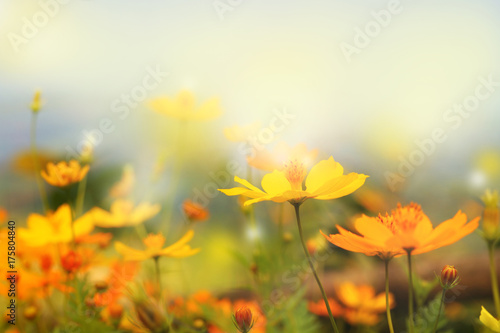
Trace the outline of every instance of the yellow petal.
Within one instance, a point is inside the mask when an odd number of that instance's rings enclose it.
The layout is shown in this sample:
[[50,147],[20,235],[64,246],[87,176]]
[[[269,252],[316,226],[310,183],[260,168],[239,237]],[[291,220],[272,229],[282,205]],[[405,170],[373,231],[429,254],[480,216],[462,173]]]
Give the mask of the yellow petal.
[[262,192],[255,192],[255,191],[240,187],[235,187],[237,188],[227,189],[217,189],[221,192],[229,196],[241,195],[252,198],[258,198],[266,195],[265,194],[265,193],[261,191]]
[[365,215],[355,220],[354,225],[355,229],[362,235],[370,239],[375,239],[381,242],[385,242],[388,239],[393,236],[393,232],[386,227],[386,226],[379,222],[378,222],[376,218],[371,218]]
[[494,331],[495,332],[500,332],[500,325],[499,321],[492,316],[483,306],[481,312],[481,313],[479,318],[482,323],[487,327]]
[[264,193],[264,192],[250,183],[246,180],[240,178],[236,176],[234,177],[234,181],[235,181],[245,186],[253,191],[260,193]]
[[331,157],[327,160],[324,160],[313,166],[308,175],[306,179],[306,190],[309,192],[314,192],[318,189],[328,181],[337,177],[340,177],[343,173],[343,167],[338,163],[334,161],[333,157]]
[[319,200],[328,200],[337,198],[345,196],[353,192],[362,186],[365,182],[365,180],[368,176],[362,174],[350,173],[350,174],[339,177],[332,180],[329,183],[326,187],[320,190],[325,190],[320,194],[319,189],[317,192],[319,193],[313,193],[313,195],[318,195],[314,197]]
[[127,246],[121,242],[117,241],[116,243],[115,241],[115,248],[117,252],[124,256],[125,260],[138,261],[146,260],[146,259],[150,258],[146,251],[143,251],[137,250]]
[[76,220],[73,224],[75,235],[77,238],[81,236],[88,235],[94,228],[93,217],[92,213],[88,212]]
[[269,195],[274,196],[285,192],[291,190],[291,185],[290,183],[282,172],[276,170],[271,173],[266,174],[263,178],[261,183],[262,187]]
[[198,110],[193,117],[193,120],[209,120],[217,117],[221,115],[221,110],[219,105],[219,101],[217,98],[213,98],[208,100],[204,103],[202,105]]

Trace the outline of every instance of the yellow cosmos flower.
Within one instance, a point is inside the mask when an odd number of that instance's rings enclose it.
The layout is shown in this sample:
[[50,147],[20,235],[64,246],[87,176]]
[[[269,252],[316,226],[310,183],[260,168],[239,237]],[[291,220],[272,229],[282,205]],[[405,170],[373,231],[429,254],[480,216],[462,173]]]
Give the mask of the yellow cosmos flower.
[[[73,240],[72,225],[72,214],[69,204],[63,204],[54,213],[44,216],[33,213],[28,216],[27,224],[28,228],[19,228],[19,238],[29,246],[35,247],[40,246],[44,246],[48,244],[67,243]],[[94,226],[92,219],[91,214],[87,213],[82,216],[73,222],[74,233],[76,238],[89,234],[93,230]]]
[[272,151],[265,149],[257,150],[253,156],[248,156],[247,159],[248,164],[258,169],[267,171],[282,170],[286,161],[295,160],[301,161],[306,167],[310,165],[315,161],[318,154],[318,149],[308,150],[305,144],[302,143],[295,146],[293,148],[284,142],[279,142]]
[[[363,185],[367,176],[362,174],[352,173],[343,176],[343,167],[331,157],[327,160],[321,161],[312,168],[308,175],[304,163],[296,159],[287,162],[281,171],[276,170],[264,176],[261,183],[263,191],[241,178],[235,177],[235,181],[245,186],[228,189],[220,189],[218,190],[229,196],[242,195],[253,199],[244,202],[245,206],[258,202],[268,200],[276,202],[283,202],[288,201],[293,204],[300,204],[310,198],[321,200],[328,200],[338,198],[350,194]],[[305,180],[306,189],[303,190],[302,184]]]
[[137,261],[147,260],[151,258],[155,259],[163,256],[168,257],[181,258],[191,256],[199,252],[200,249],[192,249],[187,243],[194,237],[194,230],[189,230],[183,237],[173,244],[164,248],[162,248],[165,242],[165,239],[162,233],[154,234],[150,234],[142,241],[147,248],[144,250],[138,250],[127,246],[121,242],[115,242],[115,248],[117,252],[124,256],[124,260]]
[[221,115],[221,111],[218,99],[214,98],[210,99],[198,106],[196,106],[195,99],[192,93],[188,91],[181,91],[175,98],[165,97],[161,97],[151,100],[148,104],[151,109],[159,113],[175,118],[183,120],[195,120],[200,121],[213,119]]
[[43,170],[41,172],[42,177],[51,185],[59,187],[64,187],[73,183],[80,182],[86,175],[89,169],[89,165],[82,167],[77,160],[72,160],[68,163],[64,161],[55,164],[51,162],[46,165],[47,171]]
[[482,308],[481,313],[479,318],[482,323],[487,327],[493,331],[496,332],[500,332],[500,321],[495,318],[483,307]]
[[362,216],[355,221],[354,226],[359,235],[350,232],[337,225],[340,234],[328,235],[323,234],[331,243],[349,251],[363,253],[369,256],[377,255],[383,259],[388,259],[408,253],[415,254],[421,254],[454,243],[474,231],[478,226],[479,216],[467,224],[467,216],[460,211],[452,218],[434,228],[428,217],[424,214],[419,205],[413,203],[404,207],[399,204],[397,209],[393,210],[391,215],[374,217]]
[[158,214],[161,208],[159,204],[152,204],[145,202],[141,203],[135,207],[131,200],[117,199],[112,204],[109,212],[97,207],[93,208],[89,213],[91,213],[94,220],[95,226],[106,228],[113,228],[138,225]]
[[231,126],[233,127],[228,127],[224,128],[224,134],[226,138],[230,141],[235,142],[244,142],[249,140],[251,136],[256,135],[261,126],[260,122],[255,122],[248,125],[243,126],[237,125]]

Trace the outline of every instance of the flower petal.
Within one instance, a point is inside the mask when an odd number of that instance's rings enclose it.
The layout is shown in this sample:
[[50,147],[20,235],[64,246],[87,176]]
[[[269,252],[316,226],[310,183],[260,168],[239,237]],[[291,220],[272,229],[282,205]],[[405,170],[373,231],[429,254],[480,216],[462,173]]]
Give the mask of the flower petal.
[[483,307],[482,308],[481,313],[479,318],[482,323],[487,327],[494,331],[495,332],[500,332],[500,322],[496,319]]
[[354,225],[355,229],[362,235],[366,238],[375,239],[381,242],[385,242],[388,239],[393,236],[393,232],[386,227],[386,226],[379,222],[376,218],[363,215],[363,216],[355,220]]
[[351,174],[341,176],[330,181],[321,188],[314,192],[315,198],[321,200],[328,200],[337,198],[345,196],[355,191],[364,184],[365,180],[368,176],[361,174],[353,173],[349,173]]
[[285,192],[291,190],[291,185],[285,176],[283,172],[282,172],[276,170],[271,173],[266,174],[263,178],[261,183],[263,190],[269,194],[269,195],[274,196]]
[[309,192],[314,192],[322,186],[328,181],[335,178],[342,176],[343,172],[343,167],[339,163],[335,162],[332,156],[327,160],[323,160],[318,163],[314,166],[312,168],[307,176],[305,184],[306,184],[306,190]]
[[147,252],[148,251],[142,251],[134,249],[128,246],[127,246],[121,242],[117,241],[116,243],[115,241],[115,247],[116,251],[122,255],[125,259],[125,260],[138,261],[149,259],[150,257]]

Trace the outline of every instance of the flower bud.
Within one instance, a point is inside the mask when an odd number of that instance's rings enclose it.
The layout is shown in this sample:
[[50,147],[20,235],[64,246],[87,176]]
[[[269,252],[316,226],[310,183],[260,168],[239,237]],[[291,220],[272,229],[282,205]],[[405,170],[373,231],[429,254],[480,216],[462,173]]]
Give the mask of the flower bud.
[[113,302],[108,307],[109,314],[111,318],[116,319],[120,319],[123,313],[123,307],[121,304]]
[[38,312],[36,307],[32,305],[31,305],[27,307],[24,312],[24,317],[28,320],[32,320],[36,318]]
[[441,273],[440,280],[441,286],[445,289],[450,289],[457,285],[459,283],[459,279],[458,272],[454,266],[446,265],[443,269]]
[[209,215],[209,211],[199,204],[196,203],[188,199],[183,202],[182,207],[184,213],[189,220],[193,222],[202,221],[208,219]]
[[41,93],[38,89],[35,93],[32,103],[30,105],[31,110],[35,113],[36,113],[41,109],[42,103],[41,97]]
[[80,254],[72,250],[71,250],[61,257],[61,264],[64,270],[70,273],[74,272],[80,268],[82,264],[82,258]]
[[239,332],[244,333],[246,333],[250,331],[253,326],[254,322],[253,320],[252,311],[247,307],[242,307],[236,311],[233,317],[233,321],[235,325]]
[[499,201],[499,196],[498,191],[493,191],[487,190],[481,198],[485,206],[483,214],[483,228],[484,236],[487,240],[492,241],[498,238],[500,232],[499,227],[500,218],[500,214],[498,205]]
[[109,286],[107,282],[105,281],[97,281],[94,285],[95,289],[100,292],[107,290]]

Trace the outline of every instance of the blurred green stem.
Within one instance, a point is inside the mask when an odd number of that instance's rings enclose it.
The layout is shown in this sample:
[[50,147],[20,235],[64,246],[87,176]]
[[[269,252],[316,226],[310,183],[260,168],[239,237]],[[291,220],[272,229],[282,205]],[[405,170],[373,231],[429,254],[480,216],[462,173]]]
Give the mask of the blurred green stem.
[[394,333],[394,330],[391,316],[389,300],[389,269],[388,271],[389,263],[390,259],[386,259],[384,260],[385,266],[385,286],[386,306],[386,311],[389,329],[390,333]]
[[162,293],[161,276],[160,268],[159,263],[159,258],[161,257],[154,257],[155,264],[155,268],[157,283],[159,294],[159,300],[161,300]]
[[409,326],[409,331],[410,333],[414,333],[414,327],[413,310],[414,312],[413,305],[413,276],[412,267],[411,254],[411,250],[407,250],[408,263],[409,279],[409,297],[408,302],[409,314],[408,318]]
[[87,181],[87,176],[85,176],[80,182],[78,185],[76,201],[75,215],[78,217],[82,214],[84,201],[86,185]]
[[498,283],[496,270],[495,255],[494,257],[495,251],[495,246],[496,242],[492,241],[488,242],[488,243],[490,270],[492,289],[495,306],[497,314],[497,318],[500,318],[500,300]]
[[433,331],[433,333],[436,333],[437,331],[439,320],[443,305],[444,301],[445,294],[446,292],[446,288],[443,288],[442,293],[440,304],[436,320]]
[[309,263],[311,269],[318,285],[321,292],[329,315],[330,321],[335,333],[339,333],[335,320],[331,311],[328,299],[323,287],[314,267],[314,264],[306,245],[304,241],[302,228],[299,211],[300,203],[295,203],[291,205],[293,205],[295,209],[296,218],[300,237],[301,243],[305,254]]
[[40,195],[43,206],[45,212],[48,212],[50,209],[47,196],[44,185],[41,178],[40,171],[40,167],[38,158],[38,154],[36,144],[36,134],[37,112],[32,112],[31,123],[30,137],[31,145],[31,150],[35,172],[35,176]]

